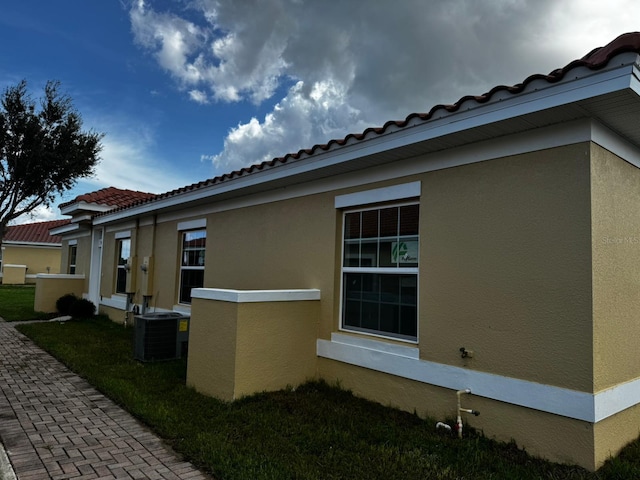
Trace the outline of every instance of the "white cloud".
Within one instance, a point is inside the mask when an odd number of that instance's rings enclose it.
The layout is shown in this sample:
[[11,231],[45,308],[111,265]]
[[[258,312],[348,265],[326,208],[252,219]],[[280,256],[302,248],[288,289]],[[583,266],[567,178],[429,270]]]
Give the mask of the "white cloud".
[[191,99],[197,103],[204,104],[210,103],[207,94],[201,90],[194,89],[188,92]]
[[411,112],[425,112],[438,103],[451,103],[468,94],[481,94],[498,84],[516,84],[533,73],[546,73],[605,44],[621,33],[635,30],[640,13],[640,3],[629,0],[610,0],[604,10],[598,0],[452,0],[431,3],[418,0],[363,2],[354,0],[341,2],[278,0],[193,0],[188,11],[157,12],[139,3],[130,10],[134,39],[153,53],[161,66],[171,73],[194,101],[252,102],[259,105],[269,99],[272,110],[261,118],[248,119],[228,131],[222,152],[207,152],[203,157],[212,158],[216,168],[234,169],[306,148],[393,119],[401,119]]
[[91,124],[96,131],[105,132],[105,136],[101,141],[103,148],[100,154],[101,159],[92,177],[79,179],[75,187],[63,194],[58,196],[51,207],[40,206],[33,211],[20,217],[13,222],[15,224],[64,218],[60,213],[58,205],[71,200],[79,195],[110,186],[153,193],[163,193],[189,184],[201,179],[185,176],[179,165],[175,165],[160,159],[152,153],[155,141],[152,131],[139,123],[133,124],[126,119],[108,118],[90,118],[85,124]]

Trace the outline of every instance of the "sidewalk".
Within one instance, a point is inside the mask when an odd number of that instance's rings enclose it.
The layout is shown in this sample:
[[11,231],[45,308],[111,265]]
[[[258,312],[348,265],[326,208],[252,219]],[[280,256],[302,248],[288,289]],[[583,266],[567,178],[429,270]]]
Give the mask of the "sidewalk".
[[[18,480],[71,479],[210,479],[192,465],[183,461],[156,436],[130,415],[94,389],[85,380],[74,374],[47,353],[37,347],[10,324],[0,320],[0,438],[12,467],[3,473],[6,478],[11,479],[12,470]],[[0,480],[3,480],[2,455],[0,450]]]

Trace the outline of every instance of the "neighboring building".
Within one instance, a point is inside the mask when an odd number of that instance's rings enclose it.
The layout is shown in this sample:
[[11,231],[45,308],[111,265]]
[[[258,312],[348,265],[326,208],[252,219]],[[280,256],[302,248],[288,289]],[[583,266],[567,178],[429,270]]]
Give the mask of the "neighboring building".
[[3,283],[10,284],[16,284],[35,283],[37,273],[59,273],[61,254],[61,237],[49,234],[49,229],[61,227],[69,223],[69,219],[9,226],[3,238],[0,256],[0,277]]
[[63,251],[77,245],[75,271],[86,275],[81,292],[115,320],[127,322],[133,309],[183,312],[191,315],[187,382],[200,391],[229,400],[257,391],[277,389],[319,376],[381,403],[442,418],[456,416],[456,390],[471,389],[463,404],[483,413],[464,421],[501,440],[514,440],[530,453],[595,469],[640,432],[640,364],[636,358],[636,339],[640,337],[640,128],[640,33],[628,34],[548,75],[533,75],[514,87],[497,87],[484,95],[471,97],[337,140],[131,204],[97,210],[78,200],[61,208],[72,217],[72,225],[55,230],[63,237]]
[[[91,265],[91,250],[92,220],[95,215],[115,209],[133,205],[144,200],[148,200],[156,196],[155,194],[112,187],[108,187],[97,191],[81,195],[70,201],[60,205],[61,213],[71,216],[71,220],[67,220],[65,224],[53,229],[50,233],[61,236],[65,239],[63,246],[60,267],[60,273],[74,275],[85,275],[85,281],[84,292],[88,291],[89,279],[88,275]],[[99,301],[95,301],[97,306]]]

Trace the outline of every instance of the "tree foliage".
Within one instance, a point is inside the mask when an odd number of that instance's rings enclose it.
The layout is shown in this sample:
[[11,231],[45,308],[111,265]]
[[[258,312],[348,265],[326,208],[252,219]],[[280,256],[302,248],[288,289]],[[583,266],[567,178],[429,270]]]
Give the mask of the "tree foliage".
[[18,85],[7,87],[0,98],[0,242],[8,222],[42,205],[50,206],[57,195],[73,187],[78,179],[92,175],[99,160],[102,134],[91,131],[83,132],[81,115],[74,108],[70,96],[60,93],[60,82],[48,81],[44,89],[44,95],[36,103],[28,93],[27,82],[23,80]]

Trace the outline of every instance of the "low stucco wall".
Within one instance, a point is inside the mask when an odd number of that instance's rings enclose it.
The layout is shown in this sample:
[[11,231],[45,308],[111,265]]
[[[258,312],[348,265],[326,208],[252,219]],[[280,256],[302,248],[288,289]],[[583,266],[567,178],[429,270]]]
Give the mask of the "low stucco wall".
[[22,285],[26,283],[26,277],[27,265],[5,264],[3,267],[3,272],[2,283],[10,285]]
[[187,375],[187,384],[200,392],[226,400],[233,400],[256,392],[276,390],[297,385],[315,377],[316,365],[316,354],[315,347],[320,311],[319,290],[257,292],[214,289],[194,289],[192,303]]
[[34,310],[40,312],[56,312],[56,301],[61,297],[66,294],[72,293],[80,297],[83,292],[85,276],[83,275],[53,274],[39,274],[36,278],[36,287],[34,305]]

